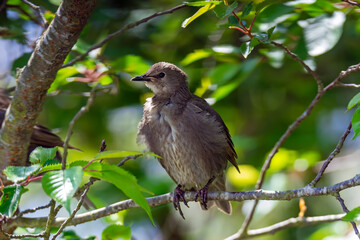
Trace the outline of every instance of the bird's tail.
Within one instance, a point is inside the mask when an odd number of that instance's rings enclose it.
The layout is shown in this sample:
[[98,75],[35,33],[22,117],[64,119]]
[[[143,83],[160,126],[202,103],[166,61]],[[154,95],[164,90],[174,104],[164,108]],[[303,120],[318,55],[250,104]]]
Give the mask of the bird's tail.
[[[225,178],[223,174],[222,176],[220,176],[216,177],[209,187],[209,190],[212,191],[226,191],[225,182]],[[216,205],[218,209],[227,214],[231,214],[232,213],[232,209],[231,205],[229,201],[221,200],[217,201],[215,201],[215,206]],[[214,205],[213,203],[209,203],[208,205],[210,208],[213,204]]]

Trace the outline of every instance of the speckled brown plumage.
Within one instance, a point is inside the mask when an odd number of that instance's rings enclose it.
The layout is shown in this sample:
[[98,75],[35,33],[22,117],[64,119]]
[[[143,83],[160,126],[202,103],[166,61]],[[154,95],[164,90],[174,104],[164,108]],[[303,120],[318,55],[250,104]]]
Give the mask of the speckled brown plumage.
[[[219,114],[213,109],[208,104],[205,100],[193,94],[189,91],[186,79],[186,75],[181,69],[170,63],[161,62],[153,65],[145,74],[131,79],[134,81],[145,81],[146,86],[150,88],[155,94],[153,98],[147,99],[144,108],[144,114],[139,126],[138,138],[140,142],[145,142],[149,150],[162,157],[158,159],[160,163],[175,182],[180,185],[183,190],[194,190],[199,191],[214,177],[214,181],[209,185],[209,191],[225,190],[225,182],[224,171],[229,160],[237,169],[236,158],[237,158],[229,132]],[[231,214],[231,204],[227,201],[215,201],[217,207],[227,213]]]

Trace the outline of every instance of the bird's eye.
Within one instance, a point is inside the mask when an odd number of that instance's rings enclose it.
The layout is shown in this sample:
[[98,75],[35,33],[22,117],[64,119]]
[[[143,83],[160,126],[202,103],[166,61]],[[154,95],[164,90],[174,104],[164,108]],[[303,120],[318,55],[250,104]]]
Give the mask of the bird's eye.
[[165,73],[161,72],[158,76],[159,78],[163,78],[165,75]]

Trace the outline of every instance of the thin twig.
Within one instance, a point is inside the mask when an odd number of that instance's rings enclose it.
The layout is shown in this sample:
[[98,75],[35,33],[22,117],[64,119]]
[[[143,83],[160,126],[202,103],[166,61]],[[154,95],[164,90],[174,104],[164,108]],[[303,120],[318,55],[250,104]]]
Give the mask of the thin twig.
[[8,239],[16,239],[33,238],[41,238],[45,236],[44,233],[44,232],[37,234],[26,234],[18,235],[10,234],[4,231],[0,225],[0,230],[1,234],[5,235]]
[[[344,212],[347,213],[349,212],[348,208],[346,206],[344,201],[341,197],[339,193],[336,194],[336,199],[340,202],[340,206],[341,205]],[[352,221],[350,221],[351,224],[357,237],[360,239],[360,235],[358,230],[357,227],[356,223]]]
[[[317,94],[311,103],[305,111],[290,125],[275,145],[263,164],[259,178],[256,185],[256,189],[261,189],[267,171],[270,166],[272,160],[275,155],[286,140],[291,134],[307,116],[309,116],[312,110],[319,101],[324,94],[331,89],[336,86],[343,79],[351,73],[358,71],[360,68],[360,63],[355,65],[350,66],[347,70],[341,72],[337,78],[320,91]],[[255,212],[258,202],[258,200],[256,200],[253,205],[250,211],[238,232],[237,233],[240,237],[246,234],[247,230]]]
[[[338,214],[334,215],[317,216],[313,217],[301,217],[291,218],[263,228],[248,230],[248,233],[241,239],[246,239],[260,236],[268,234],[273,234],[281,230],[290,228],[291,227],[295,227],[311,225],[315,225],[317,224],[333,222],[342,220],[342,217],[346,214]],[[231,240],[235,238],[228,238],[224,240]]]
[[29,6],[34,10],[35,14],[39,20],[39,22],[42,26],[43,27],[46,29],[48,26],[48,24],[42,12],[40,7],[32,3],[27,0],[21,0],[21,1]]
[[284,51],[291,57],[296,61],[300,63],[306,70],[316,81],[318,88],[318,92],[322,91],[323,87],[323,84],[318,75],[302,60],[294,53],[290,51],[287,47],[281,44],[274,41],[270,41],[272,42],[270,43]]
[[33,213],[39,210],[44,209],[51,207],[51,202],[49,202],[49,203],[43,206],[40,206],[32,209],[28,209],[23,211],[18,214],[18,216],[23,216],[25,214]]
[[108,35],[105,39],[89,48],[85,53],[78,56],[74,59],[61,67],[66,67],[71,66],[76,62],[82,60],[93,50],[101,47],[110,40],[115,37],[130,29],[135,27],[152,19],[159,16],[172,13],[187,6],[186,4],[182,4],[173,8],[161,12],[157,12],[147,17],[133,23],[128,24],[123,27],[117,31]]
[[84,113],[88,111],[90,107],[93,103],[96,95],[96,91],[99,85],[99,84],[95,86],[90,93],[90,97],[89,97],[87,102],[85,106],[84,106],[78,111],[69,124],[69,125],[66,137],[64,142],[63,149],[62,168],[63,169],[67,168],[66,167],[66,160],[68,152],[69,141],[73,131],[73,128],[76,122]]
[[350,0],[342,0],[342,1],[350,4],[351,5],[355,6],[360,7],[360,3],[356,1]]
[[[84,202],[86,195],[89,190],[91,185],[98,179],[91,176],[78,202],[76,207],[71,214],[67,220],[63,222],[63,223],[58,230],[54,235],[52,239],[53,240],[55,240],[58,235],[62,232],[67,225],[75,216],[75,215],[80,209]],[[99,153],[105,151],[107,144],[106,146],[105,138],[102,142]]]
[[119,167],[125,164],[125,162],[132,159],[136,159],[142,155],[140,154],[136,154],[138,155],[133,155],[125,157],[121,162],[116,165],[119,166]]
[[64,229],[70,221],[74,218],[75,214],[79,211],[81,207],[86,195],[89,190],[89,187],[87,187],[81,196],[81,197],[76,207],[71,214],[67,219],[67,220],[63,222],[63,223],[58,230],[54,235],[52,238],[52,240],[55,240],[57,236],[59,236]]
[[338,86],[341,87],[349,87],[356,88],[360,88],[360,85],[358,84],[348,83],[350,84],[342,83],[338,83]]
[[20,12],[26,16],[32,21],[36,24],[41,25],[41,23],[37,20],[39,19],[37,19],[32,16],[27,12],[20,6],[19,5],[7,4],[6,7],[9,8],[15,8],[19,10]]
[[[346,206],[344,201],[341,197],[339,193],[336,194],[336,198],[340,203],[340,204],[342,207],[344,212],[347,213],[349,212],[348,208]],[[350,221],[351,224],[357,237],[360,239],[360,235],[358,230],[357,227],[356,223],[354,221]]]
[[350,134],[352,125],[351,122],[350,122],[344,134],[343,135],[340,139],[336,147],[332,153],[329,156],[322,166],[320,170],[315,178],[309,185],[313,187],[318,183],[324,173],[326,169],[330,163],[334,158],[340,151],[348,135]]
[[56,216],[55,205],[55,200],[52,199],[50,202],[50,210],[49,217],[47,219],[44,232],[44,240],[48,240],[50,235],[51,227],[51,225],[53,221]]

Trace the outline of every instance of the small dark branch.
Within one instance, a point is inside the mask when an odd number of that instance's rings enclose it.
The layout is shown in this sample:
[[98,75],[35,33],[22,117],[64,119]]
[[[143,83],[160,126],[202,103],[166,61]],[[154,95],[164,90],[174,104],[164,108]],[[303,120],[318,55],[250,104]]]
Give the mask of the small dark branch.
[[44,237],[44,233],[34,234],[28,234],[16,235],[10,234],[4,231],[3,230],[1,226],[0,227],[0,233],[4,235],[9,239],[16,239],[33,238],[40,238]]
[[56,214],[55,205],[55,200],[52,199],[50,202],[50,210],[49,217],[47,219],[45,227],[44,236],[44,240],[48,240],[50,235],[51,228],[52,222],[53,222],[55,218],[57,213]]
[[[345,204],[344,200],[341,197],[339,193],[337,193],[336,196],[336,198],[339,202],[342,207],[343,211],[346,213],[350,212],[349,211]],[[350,222],[353,228],[355,233],[358,237],[360,240],[360,235],[355,222],[352,221]]]
[[[338,221],[342,221],[342,217],[346,214],[337,214],[335,215],[316,216],[314,217],[301,217],[291,218],[286,220],[267,227],[257,229],[249,230],[246,236],[240,239],[247,239],[260,236],[268,234],[273,234],[278,231],[292,227],[297,227],[302,226],[313,225]],[[231,236],[226,239],[227,240],[239,239],[236,235]]]
[[339,85],[340,82],[346,77],[350,74],[354,72],[356,72],[360,70],[360,63],[358,63],[358,64],[350,66],[347,70],[341,72],[337,78],[332,82],[324,88],[324,91],[327,91]]
[[254,24],[257,17],[257,15],[256,13],[249,27],[248,31],[251,32],[253,25]]
[[[68,218],[63,222],[58,230],[54,235],[52,239],[53,240],[55,240],[57,236],[61,235],[60,234],[64,229],[71,221],[75,216],[75,215],[80,209],[83,204],[86,197],[87,192],[88,192],[91,185],[98,179],[91,176],[88,182],[83,189],[84,189],[82,194],[78,202],[76,207]],[[106,139],[103,139],[101,145],[99,153],[100,152],[106,151],[105,150],[107,146],[105,140]]]
[[350,134],[352,125],[351,122],[350,122],[345,132],[341,138],[340,139],[335,149],[334,150],[329,156],[322,166],[319,172],[315,178],[309,185],[313,187],[318,183],[324,173],[326,169],[330,163],[334,158],[340,151],[348,135]]
[[123,27],[117,31],[113,33],[108,35],[105,39],[89,48],[85,53],[78,56],[74,59],[61,67],[66,67],[71,66],[76,62],[83,60],[90,52],[96,49],[101,47],[110,40],[115,37],[120,35],[124,32],[139,25],[159,16],[172,13],[187,6],[186,4],[182,4],[175,7],[165,11],[155,13],[151,15],[136,22],[128,24]]
[[81,196],[79,201],[76,207],[71,214],[62,224],[58,230],[54,235],[52,238],[52,240],[55,240],[57,236],[59,236],[64,229],[70,222],[75,216],[75,215],[80,209],[84,201],[86,195],[89,189],[89,187],[87,187]]
[[[319,101],[324,94],[328,91],[334,87],[342,80],[351,73],[358,71],[360,68],[360,63],[355,65],[351,66],[346,70],[341,72],[337,78],[320,91],[319,91],[311,103],[305,111],[290,125],[275,145],[270,153],[266,159],[262,167],[259,178],[256,185],[256,189],[260,189],[262,187],[265,177],[267,171],[270,166],[272,160],[275,155],[286,140],[299,125],[307,116],[309,116],[312,110]],[[239,235],[242,236],[246,235],[247,230],[255,212],[258,202],[258,200],[256,200],[250,212],[247,216],[238,232]],[[283,50],[288,49],[280,44],[279,45],[280,47],[284,47]],[[318,85],[318,90],[321,85],[318,84],[322,82],[317,81]],[[293,53],[289,51],[291,57]],[[272,42],[276,45],[278,43]],[[294,55],[296,58],[298,56]]]
[[5,10],[5,6],[7,5],[7,0],[3,0],[1,4],[0,5],[0,13],[4,8]]
[[318,75],[302,60],[295,54],[292,52],[285,46],[281,44],[274,41],[270,41],[272,42],[270,43],[284,51],[291,57],[296,61],[300,63],[306,70],[316,81],[318,88],[318,92],[322,91],[323,89],[323,84]]
[[42,27],[47,28],[48,26],[48,24],[42,12],[40,7],[32,3],[27,0],[20,0],[24,3],[31,7],[34,11],[36,15],[39,20],[39,24],[40,23]]
[[360,88],[360,85],[359,84],[355,84],[351,83],[350,84],[342,83],[339,82],[337,85],[337,86],[342,87],[347,87],[356,88]]
[[141,154],[137,154],[139,155],[133,155],[125,157],[117,166],[119,166],[119,167],[125,164],[125,162],[129,160],[134,159],[134,160],[141,156]]
[[37,20],[39,19],[37,19],[32,16],[21,7],[22,6],[16,5],[8,4],[7,3],[6,8],[15,8],[19,10],[20,12],[26,16],[32,21],[36,24],[41,25],[41,23]]
[[37,207],[32,209],[28,209],[23,211],[18,214],[19,217],[24,215],[25,214],[33,213],[39,210],[44,209],[51,207],[51,202],[50,202],[46,205]]
[[[326,187],[321,187],[313,188],[308,186],[298,189],[283,191],[276,191],[258,190],[243,192],[223,192],[221,191],[208,193],[208,200],[219,200],[236,201],[241,202],[247,200],[289,200],[304,197],[333,195],[340,191],[353,187],[360,186],[360,173],[354,177],[345,181]],[[129,199],[116,203],[110,205],[106,207],[98,209],[85,213],[79,214],[73,218],[69,225],[75,225],[91,221],[116,213],[120,211],[139,207],[133,200]],[[47,217],[35,218],[27,218],[23,217],[14,219],[11,223],[22,227],[31,227],[42,226],[47,221]],[[169,203],[173,201],[173,193],[168,193],[159,196],[147,198],[150,207],[153,207]],[[193,201],[197,192],[188,192],[184,194],[186,201]],[[61,226],[66,219],[67,218],[56,218],[52,226]]]
[[66,162],[68,151],[68,149],[70,138],[73,132],[73,128],[76,122],[83,114],[89,110],[91,106],[94,102],[96,94],[96,91],[99,85],[98,83],[92,90],[89,97],[87,102],[85,106],[84,106],[78,111],[69,124],[69,125],[66,137],[64,142],[63,149],[62,168],[63,169],[67,168],[66,167]]
[[342,1],[354,6],[360,7],[360,3],[356,1],[350,0],[342,0]]

